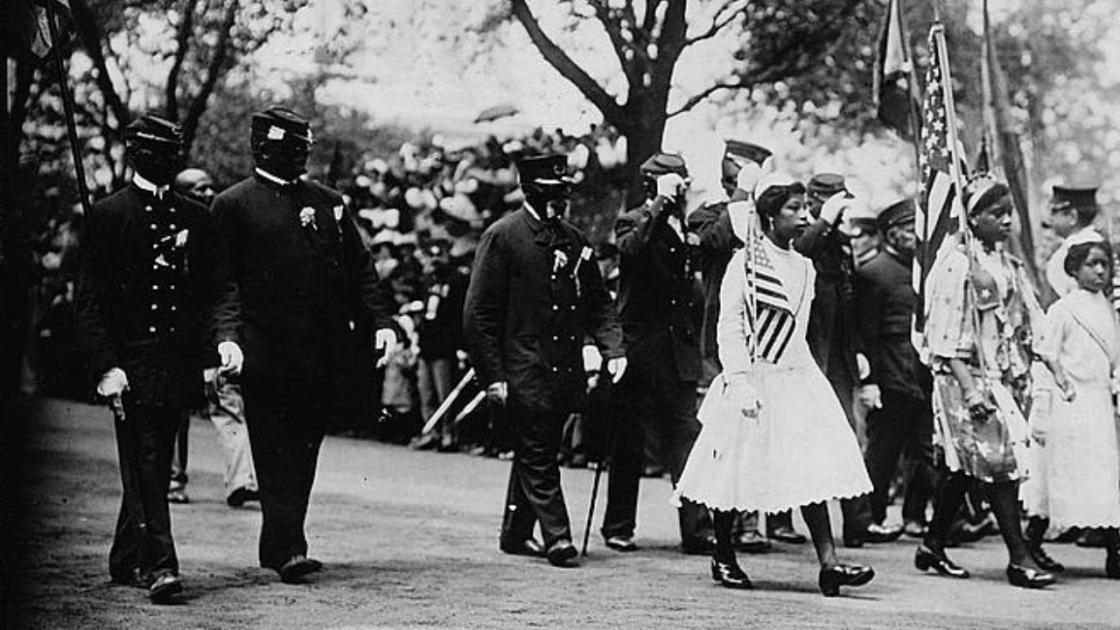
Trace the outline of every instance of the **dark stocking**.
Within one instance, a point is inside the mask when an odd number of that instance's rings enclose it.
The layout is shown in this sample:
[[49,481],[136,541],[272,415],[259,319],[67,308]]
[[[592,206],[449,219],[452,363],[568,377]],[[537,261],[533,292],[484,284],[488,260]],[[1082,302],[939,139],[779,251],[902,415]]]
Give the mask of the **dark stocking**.
[[1036,568],[1035,563],[1031,558],[1023,537],[1021,523],[1021,513],[1018,502],[1019,485],[1016,481],[989,484],[989,500],[994,514],[999,524],[1001,534],[1009,553],[1009,559],[1011,563],[1030,568]]
[[838,564],[827,505],[823,502],[801,506],[801,512],[802,516],[809,530],[821,566],[826,568],[833,567]]
[[732,531],[738,512],[733,510],[712,510],[713,529],[715,540],[714,557],[717,562],[730,563],[736,561]]
[[949,531],[964,502],[964,495],[969,485],[969,478],[961,472],[952,472],[943,476],[940,487],[937,492],[937,497],[934,513],[928,527],[927,533],[923,542],[926,547],[936,552],[941,552],[944,548]]

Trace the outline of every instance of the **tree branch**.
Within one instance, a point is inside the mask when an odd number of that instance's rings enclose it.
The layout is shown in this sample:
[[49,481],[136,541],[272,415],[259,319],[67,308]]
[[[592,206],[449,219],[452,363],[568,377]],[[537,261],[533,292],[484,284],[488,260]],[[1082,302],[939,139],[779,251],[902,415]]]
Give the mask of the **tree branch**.
[[749,1],[738,7],[735,10],[728,12],[729,8],[739,0],[726,0],[713,15],[711,24],[707,30],[700,34],[686,40],[685,47],[690,46],[701,41],[709,39],[716,35],[735,20],[746,7]]
[[695,94],[691,97],[679,108],[671,112],[667,113],[667,118],[671,118],[689,111],[701,102],[713,94],[718,91],[730,89],[741,89],[748,88],[751,86],[742,82],[737,83],[721,82],[713,85]]
[[182,124],[184,152],[189,155],[197,130],[200,119],[206,109],[208,99],[214,90],[219,79],[224,75],[230,54],[232,31],[235,24],[239,4],[238,0],[231,0],[227,8],[218,33],[219,37],[214,49],[214,54],[207,68],[206,77],[198,93],[191,103]]
[[658,6],[661,4],[662,0],[646,0],[645,11],[643,18],[642,31],[651,36],[656,23],[656,15]]
[[75,25],[87,53],[90,57],[96,70],[96,82],[99,89],[102,93],[108,108],[114,115],[118,122],[119,128],[123,128],[131,120],[131,114],[114,85],[109,74],[103,48],[103,38],[100,27],[86,0],[71,0],[70,5]]
[[628,83],[632,84],[641,78],[635,75],[632,57],[628,59],[626,55],[627,50],[631,50],[631,54],[635,54],[632,43],[627,41],[623,36],[621,21],[611,14],[611,10],[603,0],[589,0],[589,4],[593,7],[597,19],[601,23],[609,38],[613,49]]
[[615,121],[623,117],[624,109],[582,68],[571,59],[562,49],[543,32],[539,23],[527,5],[525,0],[512,0],[512,13],[524,27],[531,40],[548,63],[577,88],[591,103],[597,107],[607,120]]
[[656,42],[657,54],[651,72],[651,85],[656,93],[662,94],[667,98],[671,83],[672,74],[678,60],[685,47],[687,26],[686,17],[686,0],[667,0],[667,6],[664,19]]
[[183,64],[189,50],[191,36],[193,32],[194,15],[198,0],[186,0],[178,30],[176,41],[177,45],[174,54],[174,60],[168,74],[165,88],[166,98],[166,115],[170,121],[179,122],[179,110],[177,94],[178,80]]

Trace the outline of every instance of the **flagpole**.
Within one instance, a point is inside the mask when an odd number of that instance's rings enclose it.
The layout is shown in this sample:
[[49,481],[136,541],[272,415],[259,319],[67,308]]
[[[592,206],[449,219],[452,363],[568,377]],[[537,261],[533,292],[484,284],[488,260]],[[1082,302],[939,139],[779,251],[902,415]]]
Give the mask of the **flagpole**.
[[63,103],[64,111],[75,171],[75,175],[82,209],[86,217],[91,216],[92,210],[89,192],[84,169],[76,126],[73,99],[68,83],[68,78],[63,58],[63,48],[60,44],[56,14],[52,2],[46,2],[42,5],[45,11],[50,34],[56,71],[58,75],[58,81]]

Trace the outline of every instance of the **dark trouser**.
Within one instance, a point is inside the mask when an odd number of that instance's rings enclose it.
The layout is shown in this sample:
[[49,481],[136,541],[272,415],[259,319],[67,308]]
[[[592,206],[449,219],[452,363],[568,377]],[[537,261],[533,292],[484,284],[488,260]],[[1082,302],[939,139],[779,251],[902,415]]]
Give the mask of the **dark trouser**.
[[[830,367],[826,375],[847,417],[850,426],[857,437],[857,441],[863,449],[865,440],[853,411],[853,383],[839,353],[832,352],[829,359]],[[868,495],[839,500],[841,510],[843,535],[845,540],[863,539],[872,517],[872,511]]]
[[[448,358],[421,358],[417,367],[417,385],[420,403],[422,421],[427,422],[447,397],[456,384],[453,380],[456,365],[454,359]],[[453,416],[444,418],[437,426],[436,430],[440,436],[453,437],[454,425]]]
[[564,425],[569,415],[567,411],[532,409],[512,405],[503,411],[517,438],[507,492],[501,535],[501,542],[513,544],[532,536],[534,525],[539,522],[545,545],[550,547],[560,540],[571,540],[570,523],[560,483],[560,471],[557,457],[562,439]]
[[298,392],[277,393],[277,388],[247,378],[243,383],[244,410],[257,477],[262,514],[262,527],[259,545],[259,560],[262,567],[278,569],[294,555],[306,555],[308,547],[303,530],[327,416],[325,408],[300,397]]
[[[904,453],[913,465],[912,475],[906,484],[919,483],[926,488],[936,487],[932,445],[933,418],[930,402],[889,390],[882,390],[882,408],[871,410],[868,415],[868,444],[864,459],[874,488],[871,496],[871,515],[875,522],[882,523],[886,516],[890,485],[897,470],[900,454]],[[910,500],[912,513],[906,517],[924,521],[924,497],[919,506],[915,506],[916,498]]]
[[[646,444],[655,444],[659,447],[658,460],[668,467],[673,484],[677,482],[700,429],[696,416],[696,382],[652,380],[636,372],[624,379],[619,392],[619,400],[626,413],[616,421],[616,431],[609,475],[607,505],[601,531],[604,537],[619,536],[634,536],[640,479]],[[687,545],[708,538],[703,530],[704,509],[696,503],[684,501],[679,511],[679,525],[682,542]]]
[[164,571],[178,571],[178,561],[171,532],[170,513],[167,499],[168,481],[175,433],[180,424],[182,412],[175,408],[131,404],[125,395],[125,422],[114,422],[123,487],[123,497],[109,559],[110,574],[115,581],[126,582],[131,580],[133,570],[138,568],[142,579],[149,580]]

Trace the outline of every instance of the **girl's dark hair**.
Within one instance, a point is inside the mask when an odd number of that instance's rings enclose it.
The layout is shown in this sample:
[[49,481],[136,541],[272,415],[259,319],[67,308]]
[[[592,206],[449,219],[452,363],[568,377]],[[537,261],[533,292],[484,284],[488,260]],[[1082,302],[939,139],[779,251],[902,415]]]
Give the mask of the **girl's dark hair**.
[[764,191],[756,201],[756,208],[759,216],[761,228],[765,231],[770,229],[772,219],[792,196],[805,194],[806,190],[805,186],[798,181],[788,185],[771,186]]
[[1079,243],[1071,246],[1065,259],[1063,265],[1064,270],[1070,277],[1076,277],[1077,272],[1085,262],[1092,250],[1098,249],[1104,253],[1108,261],[1110,271],[1112,267],[1112,255],[1111,246],[1105,241],[1093,241],[1091,242]]

